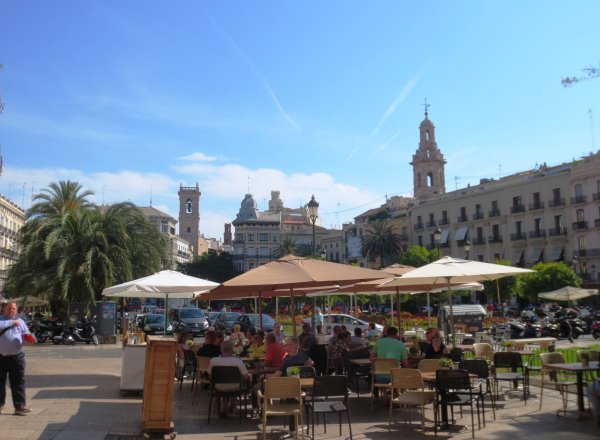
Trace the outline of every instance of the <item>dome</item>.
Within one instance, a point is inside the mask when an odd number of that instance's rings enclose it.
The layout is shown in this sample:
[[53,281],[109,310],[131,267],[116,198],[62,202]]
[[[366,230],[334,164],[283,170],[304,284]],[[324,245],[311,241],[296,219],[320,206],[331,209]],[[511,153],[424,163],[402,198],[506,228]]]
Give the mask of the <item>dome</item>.
[[257,204],[251,194],[246,194],[245,197],[241,203],[240,209],[236,218],[240,220],[253,219],[258,219],[258,211]]

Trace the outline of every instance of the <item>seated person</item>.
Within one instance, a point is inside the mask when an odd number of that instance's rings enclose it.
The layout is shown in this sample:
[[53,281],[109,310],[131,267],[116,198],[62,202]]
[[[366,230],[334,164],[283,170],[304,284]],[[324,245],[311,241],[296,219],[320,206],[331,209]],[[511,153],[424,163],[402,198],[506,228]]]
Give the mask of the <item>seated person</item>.
[[363,347],[367,344],[366,343],[365,339],[363,339],[362,334],[362,330],[359,326],[354,329],[354,336],[351,336],[351,340],[350,345],[353,348],[359,347],[357,348]]
[[370,327],[369,328],[366,334],[367,339],[372,340],[378,338],[381,334],[381,332],[376,328],[375,323],[371,321],[368,325]]
[[333,347],[337,341],[338,338],[341,332],[342,331],[340,326],[339,325],[335,325],[333,328],[333,335],[329,340],[329,344],[330,348],[334,348]]
[[302,332],[298,338],[300,346],[300,350],[305,352],[309,353],[312,347],[318,343],[315,336],[311,329],[311,325],[305,322],[302,326]]
[[239,347],[241,348],[244,346],[245,336],[243,332],[241,332],[241,328],[239,324],[238,325],[237,323],[233,325],[233,330],[229,338],[229,340],[233,342],[235,347]]
[[264,364],[266,368],[276,368],[280,367],[282,361],[287,354],[284,345],[277,342],[276,337],[274,333],[268,333],[265,339],[266,343],[265,362]]
[[437,359],[442,358],[445,353],[446,349],[439,334],[431,338],[431,343],[425,346],[424,354],[426,359]]
[[272,333],[275,337],[277,343],[279,343],[283,345],[285,341],[285,336],[281,329],[281,325],[279,323],[275,323],[273,329]]
[[216,344],[217,335],[214,330],[208,330],[205,335],[205,341],[203,345],[199,348],[197,352],[197,356],[202,357],[216,357],[221,355],[221,347]]
[[266,354],[266,350],[267,346],[264,342],[264,331],[258,331],[254,336],[251,344],[247,347],[246,351],[248,356],[254,359],[259,359],[264,358]]
[[287,354],[282,361],[278,370],[266,377],[286,376],[288,367],[297,366],[313,366],[314,363],[305,352],[299,350],[299,345],[298,338],[294,337],[288,337],[285,343],[285,347],[287,351]]
[[337,341],[332,350],[330,356],[334,361],[334,365],[336,370],[343,368],[344,362],[349,356],[351,340],[352,337],[349,331],[343,331],[339,336]]
[[398,332],[397,328],[392,326],[388,328],[387,337],[379,338],[376,343],[372,354],[372,358],[392,358],[397,360],[403,367],[407,368],[409,367],[408,358],[408,352],[404,343],[397,339]]

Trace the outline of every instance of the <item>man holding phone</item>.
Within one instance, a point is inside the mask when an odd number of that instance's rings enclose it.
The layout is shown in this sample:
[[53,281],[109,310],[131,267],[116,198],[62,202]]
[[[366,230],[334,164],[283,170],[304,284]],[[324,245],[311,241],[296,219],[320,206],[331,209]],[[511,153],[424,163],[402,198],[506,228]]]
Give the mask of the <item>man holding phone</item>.
[[22,350],[22,346],[24,342],[36,342],[35,337],[30,333],[28,328],[24,321],[16,316],[17,312],[17,304],[13,301],[9,301],[3,306],[0,318],[0,414],[4,408],[6,397],[6,382],[7,374],[9,379],[14,407],[14,415],[25,415],[32,410],[26,406],[25,387],[25,356]]

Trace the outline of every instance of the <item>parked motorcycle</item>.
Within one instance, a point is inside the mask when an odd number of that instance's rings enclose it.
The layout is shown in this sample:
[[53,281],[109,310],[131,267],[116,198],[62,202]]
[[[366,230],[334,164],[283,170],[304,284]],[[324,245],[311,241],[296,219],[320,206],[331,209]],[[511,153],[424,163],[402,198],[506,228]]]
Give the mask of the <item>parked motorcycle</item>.
[[34,334],[36,338],[38,343],[43,343],[48,340],[52,340],[56,336],[62,335],[63,329],[63,324],[56,318],[44,319],[40,317],[35,317],[31,323],[30,327],[30,332]]
[[74,345],[78,342],[89,344],[92,343],[97,346],[99,342],[93,324],[96,319],[96,315],[91,319],[86,319],[84,318],[73,325],[69,326],[58,336],[53,337],[53,343],[57,345],[61,343],[67,345]]

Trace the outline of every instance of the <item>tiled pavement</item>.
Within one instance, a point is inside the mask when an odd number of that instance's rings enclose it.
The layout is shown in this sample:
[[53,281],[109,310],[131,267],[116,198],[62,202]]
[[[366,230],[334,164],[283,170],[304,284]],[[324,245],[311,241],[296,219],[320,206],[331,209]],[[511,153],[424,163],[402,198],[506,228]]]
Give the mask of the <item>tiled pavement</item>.
[[[33,412],[26,416],[13,416],[8,390],[7,406],[0,417],[0,438],[4,440],[20,439],[95,440],[129,440],[142,438],[140,427],[141,413],[141,396],[122,396],[119,387],[121,364],[121,349],[116,345],[89,346],[81,345],[71,347],[40,344],[26,347],[27,357],[27,395]],[[492,420],[491,411],[487,411],[487,428],[475,432],[476,439],[491,439],[524,438],[528,440],[569,439],[583,440],[600,438],[600,427],[592,417],[579,422],[574,415],[556,417],[556,411],[561,403],[556,392],[544,393],[544,410],[538,411],[538,387],[532,387],[532,395],[525,406],[519,393],[509,392],[506,398],[500,401],[496,421]],[[246,420],[240,425],[237,418],[224,419],[214,418],[209,426],[206,422],[208,401],[206,391],[197,394],[196,405],[191,405],[190,383],[184,383],[183,390],[174,389],[173,419],[178,439],[219,439],[252,440],[259,438],[260,425],[257,420]],[[387,409],[383,402],[377,402],[371,412],[369,398],[361,393],[360,400],[354,395],[351,401],[353,439],[395,439],[406,436],[411,439],[434,438],[432,428],[421,431],[418,416],[413,418],[413,426],[404,426],[398,413],[390,434],[387,427]],[[459,418],[456,426],[438,433],[438,439],[471,439],[470,417],[466,412],[464,419]],[[331,416],[326,435],[322,425],[317,427],[317,438],[348,438],[347,424],[343,426],[343,437],[338,436],[337,417]],[[275,429],[273,438],[281,427],[276,420],[271,422]],[[425,416],[430,418],[433,414],[429,409]]]

